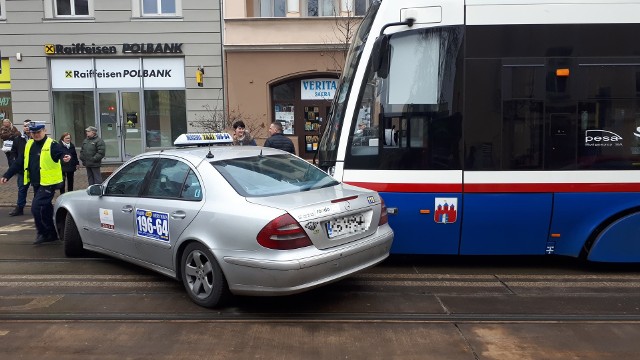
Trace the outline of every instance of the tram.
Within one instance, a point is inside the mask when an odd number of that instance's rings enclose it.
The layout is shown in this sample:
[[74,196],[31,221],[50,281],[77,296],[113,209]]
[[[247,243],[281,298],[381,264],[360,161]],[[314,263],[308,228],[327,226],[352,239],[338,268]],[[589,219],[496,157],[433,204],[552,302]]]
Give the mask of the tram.
[[624,0],[608,2],[588,0],[374,0],[353,40],[318,151],[319,166],[346,183],[377,190],[385,200],[395,237],[392,252],[407,254],[508,255],[559,255],[582,258],[596,262],[640,262],[640,40],[640,1]]

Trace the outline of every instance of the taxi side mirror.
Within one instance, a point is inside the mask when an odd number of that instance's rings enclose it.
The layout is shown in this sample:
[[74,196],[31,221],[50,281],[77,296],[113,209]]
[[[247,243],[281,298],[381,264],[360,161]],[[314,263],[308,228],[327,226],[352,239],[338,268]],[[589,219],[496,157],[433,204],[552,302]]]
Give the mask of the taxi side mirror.
[[89,186],[87,189],[87,194],[91,196],[102,196],[103,194],[103,188],[101,184],[96,184]]

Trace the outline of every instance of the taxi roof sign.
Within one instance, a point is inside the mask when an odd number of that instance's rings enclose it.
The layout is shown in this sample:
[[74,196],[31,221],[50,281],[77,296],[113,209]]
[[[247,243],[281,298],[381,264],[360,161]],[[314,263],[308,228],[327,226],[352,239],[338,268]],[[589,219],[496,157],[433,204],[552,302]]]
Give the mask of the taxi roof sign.
[[233,143],[233,137],[228,133],[188,133],[179,135],[174,142],[174,146],[182,147],[183,146],[197,146],[220,145],[228,145]]

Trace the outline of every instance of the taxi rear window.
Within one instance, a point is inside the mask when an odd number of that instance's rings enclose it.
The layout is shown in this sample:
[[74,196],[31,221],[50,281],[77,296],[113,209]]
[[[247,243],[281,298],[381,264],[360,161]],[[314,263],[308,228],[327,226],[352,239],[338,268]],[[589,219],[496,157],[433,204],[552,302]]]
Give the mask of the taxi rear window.
[[261,197],[294,193],[338,185],[337,181],[316,167],[303,160],[287,154],[280,155],[260,156],[215,161],[211,163],[224,177],[240,195],[247,197]]

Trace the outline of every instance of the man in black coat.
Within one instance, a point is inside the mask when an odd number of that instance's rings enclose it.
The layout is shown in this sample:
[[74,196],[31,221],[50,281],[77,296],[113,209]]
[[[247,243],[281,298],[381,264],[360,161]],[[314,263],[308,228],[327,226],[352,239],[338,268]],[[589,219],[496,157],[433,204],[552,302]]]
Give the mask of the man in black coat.
[[268,130],[271,136],[265,141],[264,146],[279,149],[295,154],[295,148],[293,142],[287,137],[283,135],[283,128],[281,123],[276,121],[271,124]]
[[[17,175],[17,180],[18,194],[16,206],[9,214],[9,216],[19,216],[24,215],[24,209],[26,202],[29,184],[23,184],[23,173],[19,172]],[[23,155],[26,143],[30,138],[29,125],[31,121],[28,119],[23,122],[23,133],[13,139],[13,143],[10,152],[13,159],[17,159],[18,157]]]

